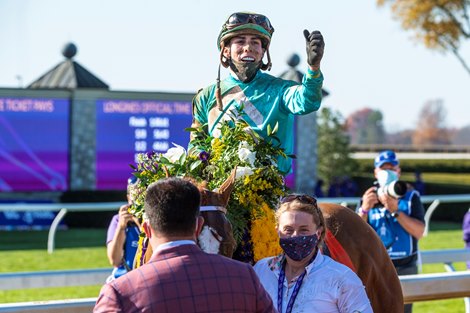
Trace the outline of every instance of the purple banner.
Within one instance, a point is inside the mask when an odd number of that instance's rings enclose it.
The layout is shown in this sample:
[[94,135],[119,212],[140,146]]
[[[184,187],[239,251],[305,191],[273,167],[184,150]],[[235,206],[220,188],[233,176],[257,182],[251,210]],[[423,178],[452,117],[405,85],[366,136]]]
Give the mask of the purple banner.
[[128,179],[132,172],[129,164],[135,164],[135,158],[138,153],[144,153],[150,151],[165,152],[175,143],[187,148],[190,134],[183,129],[190,127],[192,119],[192,108],[190,102],[147,100],[98,100],[96,107],[96,189],[101,190],[124,190]]
[[65,191],[68,187],[69,153],[68,145],[69,139],[69,101],[65,99],[19,98],[0,98],[0,191],[6,192],[27,191]]

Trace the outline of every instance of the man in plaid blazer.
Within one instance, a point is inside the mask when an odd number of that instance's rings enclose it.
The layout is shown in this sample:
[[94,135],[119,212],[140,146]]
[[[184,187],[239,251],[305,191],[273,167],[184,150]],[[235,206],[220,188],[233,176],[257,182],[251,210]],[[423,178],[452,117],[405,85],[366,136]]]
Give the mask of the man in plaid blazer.
[[195,243],[204,221],[199,215],[200,194],[197,188],[189,182],[178,178],[167,178],[152,184],[148,187],[144,206],[147,219],[144,223],[144,229],[154,252],[148,263],[103,286],[93,312],[263,312],[275,312],[271,298],[264,289],[251,266],[222,256],[203,252]]

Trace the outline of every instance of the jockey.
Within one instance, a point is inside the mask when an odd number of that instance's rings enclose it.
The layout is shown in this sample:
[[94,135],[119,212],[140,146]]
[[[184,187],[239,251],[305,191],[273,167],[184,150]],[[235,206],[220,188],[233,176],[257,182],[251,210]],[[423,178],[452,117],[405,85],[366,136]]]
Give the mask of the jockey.
[[[206,132],[212,137],[220,137],[219,127],[222,122],[238,116],[237,111],[243,107],[243,119],[250,125],[251,129],[259,133],[262,137],[267,138],[269,128],[273,129],[277,126],[277,136],[287,155],[292,154],[294,145],[293,132],[294,115],[303,115],[318,110],[321,104],[323,75],[320,70],[320,64],[324,49],[324,41],[320,32],[304,30],[307,54],[308,70],[304,76],[301,84],[272,76],[261,71],[270,70],[272,65],[269,50],[270,43],[274,29],[267,17],[260,14],[244,12],[239,12],[231,14],[223,25],[218,37],[217,43],[220,54],[220,62],[217,82],[199,91],[193,100],[193,120],[192,127],[207,126]],[[284,158],[278,158],[278,167],[285,175],[291,171],[292,160]],[[220,78],[220,65],[229,69],[230,75],[221,82]],[[190,150],[197,149],[190,141]],[[264,55],[268,60],[263,63]]]

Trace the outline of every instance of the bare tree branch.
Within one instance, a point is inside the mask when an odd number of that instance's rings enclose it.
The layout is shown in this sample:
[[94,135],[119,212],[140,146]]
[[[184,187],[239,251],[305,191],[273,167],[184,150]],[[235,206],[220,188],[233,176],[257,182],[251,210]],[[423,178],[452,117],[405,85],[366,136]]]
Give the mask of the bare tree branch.
[[[457,47],[449,40],[449,42],[443,42],[439,40],[438,43],[444,50],[449,50],[449,47],[454,56],[456,57],[467,72],[470,76],[470,68],[467,64],[466,62],[460,54]],[[440,37],[441,39],[445,41],[446,40],[445,37]]]
[[[448,17],[455,23],[463,36],[467,38],[470,37],[470,33],[466,30],[464,29],[462,24],[457,18],[449,9],[444,6],[437,5],[436,7],[442,10],[446,15]],[[468,19],[467,17],[467,21],[468,23]]]
[[467,32],[467,39],[470,35],[470,33],[469,35],[470,30],[470,18],[468,14],[468,10],[467,9],[470,3],[470,1],[464,1],[463,3],[463,7],[462,9],[463,11],[462,16],[463,14],[463,18],[467,23],[467,28],[469,31],[469,32]]
[[470,73],[470,68],[466,63],[465,61],[459,53],[458,49],[451,49],[452,52],[457,58],[460,62],[461,64],[468,73],[469,75]]

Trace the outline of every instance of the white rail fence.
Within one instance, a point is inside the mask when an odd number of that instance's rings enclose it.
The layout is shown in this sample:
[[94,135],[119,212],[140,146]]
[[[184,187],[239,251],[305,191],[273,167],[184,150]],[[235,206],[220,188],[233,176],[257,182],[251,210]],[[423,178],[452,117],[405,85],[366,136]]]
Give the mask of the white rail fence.
[[0,273],[0,290],[11,290],[20,289],[39,288],[62,287],[80,286],[101,285],[106,281],[107,277],[111,275],[112,269],[110,268],[101,268],[97,269],[69,270],[45,271],[29,272],[7,273]]
[[[0,204],[0,211],[59,211],[52,223],[49,230],[47,248],[49,254],[53,253],[55,244],[55,238],[57,229],[61,221],[67,213],[71,211],[78,212],[109,211],[117,211],[119,207],[126,203],[122,202],[109,202],[107,203],[67,203],[45,204],[14,203],[4,204]],[[436,195],[422,196],[421,198],[423,203],[431,203],[426,213],[425,218],[426,223],[425,236],[427,236],[430,218],[440,203],[470,202],[470,194],[457,194],[455,195]],[[358,204],[361,198],[357,197],[347,197],[343,198],[320,198],[319,203],[338,203],[343,205],[352,204]]]
[[0,312],[29,313],[88,313],[92,312],[97,298],[84,298],[82,299],[75,299],[35,302],[10,303],[6,304],[0,304]]
[[[445,268],[452,272],[445,273],[412,275],[400,277],[405,302],[412,302],[465,297],[466,312],[470,313],[469,299],[470,295],[470,272],[454,272],[453,262],[470,261],[470,250],[437,250],[435,251],[422,251],[420,257],[420,263],[444,263]],[[103,283],[112,269],[91,269],[91,270],[58,271],[19,273],[10,273],[0,274],[0,290],[36,288],[70,286],[98,285]],[[78,204],[74,203],[50,204],[0,204],[0,211],[59,211],[50,228],[48,239],[48,252],[52,253],[54,249],[55,236],[57,227],[67,212],[71,211],[82,212],[117,210],[124,202],[114,202],[110,203],[88,203]],[[96,298],[48,301],[0,304],[0,312],[14,312],[18,313],[29,312],[39,313],[46,312],[53,313],[57,312],[72,313],[90,312],[94,305]],[[461,202],[470,202],[470,193],[461,195],[441,195],[425,196],[421,198],[423,203],[431,203],[425,215],[427,235],[429,222],[433,213],[440,203]],[[339,203],[344,205],[349,204],[358,204],[361,198],[320,198],[319,202]]]
[[[100,268],[96,269],[70,270],[44,271],[8,273],[0,273],[0,290],[6,290],[55,287],[86,286],[103,284],[112,271],[112,268]],[[445,250],[435,250],[421,251],[419,261],[423,264],[442,263],[449,273],[454,271],[453,263],[470,261],[470,249],[447,249]],[[428,274],[421,274],[419,275],[408,275],[411,276],[423,276]],[[468,286],[470,290],[470,282]]]
[[[453,195],[435,195],[421,196],[421,200],[423,204],[431,203],[428,207],[425,214],[425,226],[424,237],[428,235],[430,222],[432,215],[441,203],[449,203],[470,202],[470,194],[455,194]],[[321,198],[317,200],[321,203],[323,202],[328,203],[337,203],[345,206],[349,204],[356,205],[360,203],[361,198],[353,197],[347,197],[345,198]]]
[[52,223],[48,235],[47,250],[49,254],[53,253],[55,245],[55,239],[57,228],[67,212],[82,212],[117,211],[126,202],[108,202],[106,203],[68,203],[40,204],[18,203],[0,204],[0,211],[59,211]]
[[470,271],[460,271],[460,272],[424,274],[400,276],[400,280],[404,297],[404,303],[410,303],[422,301],[437,300],[455,298],[464,298],[464,301],[467,313],[469,312],[470,285]]
[[[470,271],[457,272],[400,276],[405,303],[442,299],[470,297]],[[0,274],[0,290],[74,286],[97,285],[103,284],[112,269],[91,269],[87,270],[53,271]],[[0,304],[0,312],[62,312],[73,313],[90,312],[97,298],[88,298],[86,299],[76,299],[36,302],[31,302]],[[453,263],[470,261],[470,249],[450,249],[448,250],[439,250],[421,251],[420,260],[423,264],[436,263],[444,263],[447,270],[453,271]],[[466,312],[470,312],[468,298],[465,298]]]

